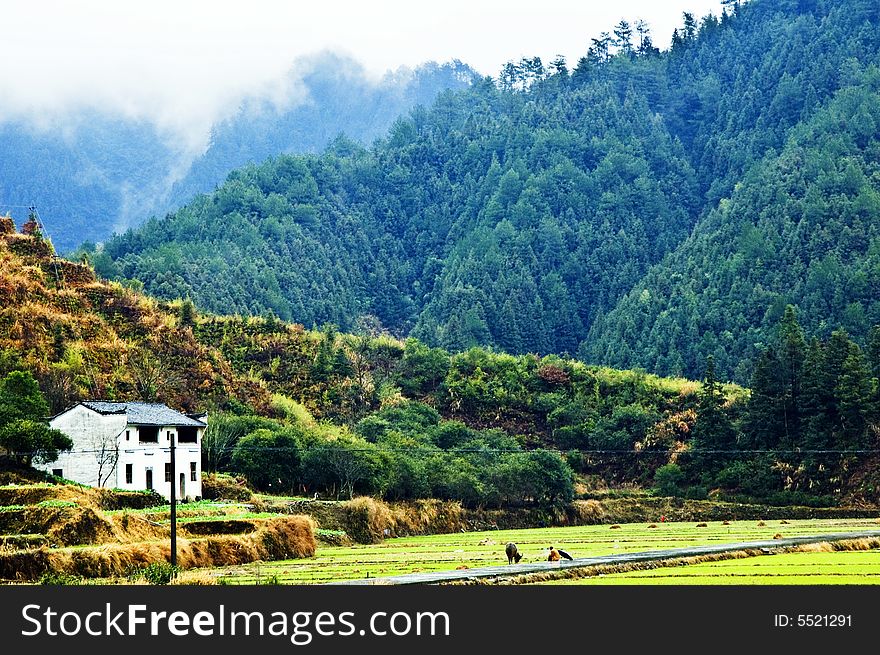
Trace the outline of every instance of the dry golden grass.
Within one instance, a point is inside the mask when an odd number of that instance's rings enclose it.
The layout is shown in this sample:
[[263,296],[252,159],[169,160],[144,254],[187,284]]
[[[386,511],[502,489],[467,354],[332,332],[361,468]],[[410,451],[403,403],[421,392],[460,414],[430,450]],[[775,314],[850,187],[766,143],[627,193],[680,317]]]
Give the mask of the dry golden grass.
[[203,570],[192,570],[188,571],[183,571],[173,578],[169,584],[174,585],[183,585],[206,586],[217,585],[220,575]]
[[315,516],[322,528],[343,529],[351,539],[358,543],[377,543],[388,537],[392,537],[458,532],[469,528],[465,519],[467,513],[458,502],[443,501],[431,499],[389,504],[369,497],[358,497],[337,506],[329,507],[319,503],[304,508]]
[[596,500],[576,500],[571,505],[576,524],[594,524],[601,523],[605,517],[605,512],[601,503]]
[[[290,516],[266,521],[252,534],[215,536],[199,539],[178,539],[177,547],[178,565],[184,569],[237,565],[262,560],[293,559],[313,556],[316,548],[314,520],[305,516]],[[35,580],[48,571],[82,576],[88,578],[121,576],[132,570],[155,562],[170,561],[170,542],[162,541],[123,544],[110,544],[86,548],[41,549],[0,553],[0,578],[19,581]]]

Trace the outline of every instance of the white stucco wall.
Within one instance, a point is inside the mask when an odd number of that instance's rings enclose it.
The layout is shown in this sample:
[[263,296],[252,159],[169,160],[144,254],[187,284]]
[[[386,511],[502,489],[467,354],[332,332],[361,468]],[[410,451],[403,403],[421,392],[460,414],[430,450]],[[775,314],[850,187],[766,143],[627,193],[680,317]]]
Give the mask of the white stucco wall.
[[[72,451],[65,453],[61,453],[58,460],[36,467],[51,473],[53,469],[61,469],[63,477],[89,486],[99,486],[98,475],[98,460],[94,451],[99,449],[104,442],[109,449],[126,426],[126,418],[124,414],[103,415],[82,405],[78,405],[50,421],[50,426],[67,434],[73,441]],[[105,467],[101,474],[107,481],[105,486],[115,486],[118,472],[108,471]]]
[[[177,427],[167,426],[160,427],[158,443],[141,443],[138,426],[128,425],[125,414],[101,414],[82,405],[78,405],[50,421],[51,427],[61,430],[73,439],[73,449],[68,453],[61,453],[58,460],[37,467],[50,473],[55,469],[61,469],[63,477],[89,486],[98,486],[98,459],[95,453],[105,439],[107,444],[118,442],[119,458],[115,471],[102,470],[103,486],[134,490],[147,489],[147,470],[152,469],[153,489],[170,500],[171,482],[166,482],[165,465],[170,463],[170,432],[177,440]],[[201,484],[201,444],[204,428],[198,428],[196,443],[177,444],[175,455],[177,494],[178,500],[201,498],[202,493]],[[126,480],[127,465],[131,465],[132,479],[130,483]],[[196,480],[192,480],[191,464],[195,464]],[[181,496],[181,473],[183,477],[183,493]]]
[[[138,433],[136,426],[128,426],[130,440],[125,442],[125,434],[121,436],[119,464],[116,487],[123,489],[142,490],[147,488],[147,469],[153,469],[153,489],[170,500],[171,484],[165,479],[165,463],[170,464],[170,441],[168,437],[169,431],[177,437],[176,427],[165,426],[160,429],[158,444],[144,444],[139,442]],[[176,444],[175,461],[178,499],[201,497],[201,441],[203,429],[198,429],[197,443],[193,444]],[[127,464],[132,466],[132,483],[126,482],[126,474]],[[180,474],[184,474],[184,496],[180,495]],[[196,465],[196,481],[191,481],[191,463]]]

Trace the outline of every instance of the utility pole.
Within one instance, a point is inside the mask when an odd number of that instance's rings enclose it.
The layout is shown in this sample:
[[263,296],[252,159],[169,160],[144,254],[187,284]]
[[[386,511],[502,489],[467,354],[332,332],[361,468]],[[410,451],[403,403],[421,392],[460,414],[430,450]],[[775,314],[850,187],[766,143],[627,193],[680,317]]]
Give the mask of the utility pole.
[[176,483],[175,448],[176,430],[170,433],[170,448],[171,490],[170,496],[171,546],[171,566],[177,566],[176,533]]

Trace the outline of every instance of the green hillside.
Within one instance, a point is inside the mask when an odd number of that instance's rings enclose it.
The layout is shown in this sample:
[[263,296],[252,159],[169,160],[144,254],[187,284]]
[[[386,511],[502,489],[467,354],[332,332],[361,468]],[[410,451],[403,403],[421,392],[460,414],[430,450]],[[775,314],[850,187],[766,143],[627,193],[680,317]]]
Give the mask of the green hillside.
[[[880,497],[875,448],[880,417],[880,326],[874,327],[864,350],[839,329],[825,341],[806,341],[793,307],[788,307],[754,365],[751,390],[718,381],[712,357],[707,358],[703,382],[590,365],[557,355],[512,355],[476,347],[460,353],[433,348],[413,338],[401,341],[376,329],[369,336],[307,329],[272,318],[223,317],[196,312],[191,302],[162,303],[129,288],[97,279],[90,267],[53,258],[51,246],[38,235],[16,234],[11,219],[0,219],[0,290],[7,302],[0,310],[0,447],[27,456],[20,430],[82,398],[161,401],[182,409],[210,412],[202,456],[205,470],[243,474],[260,490],[300,494],[318,492],[339,497],[368,494],[388,499],[441,498],[479,507],[563,501],[608,485],[654,486],[661,495],[757,500],[778,504],[876,503]],[[32,415],[20,407],[31,406],[38,384],[47,405]]]

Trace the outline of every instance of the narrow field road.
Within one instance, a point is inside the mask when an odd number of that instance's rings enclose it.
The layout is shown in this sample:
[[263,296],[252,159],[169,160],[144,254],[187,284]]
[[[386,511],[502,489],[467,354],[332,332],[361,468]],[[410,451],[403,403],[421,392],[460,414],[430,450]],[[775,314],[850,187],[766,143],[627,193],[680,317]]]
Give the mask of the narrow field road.
[[664,560],[749,550],[768,550],[817,543],[826,543],[869,538],[880,538],[880,530],[805,536],[689,547],[590,557],[556,562],[538,562],[426,573],[418,573],[395,576],[338,581],[326,584],[339,585],[395,585],[430,584],[487,578],[494,578],[567,569]]

